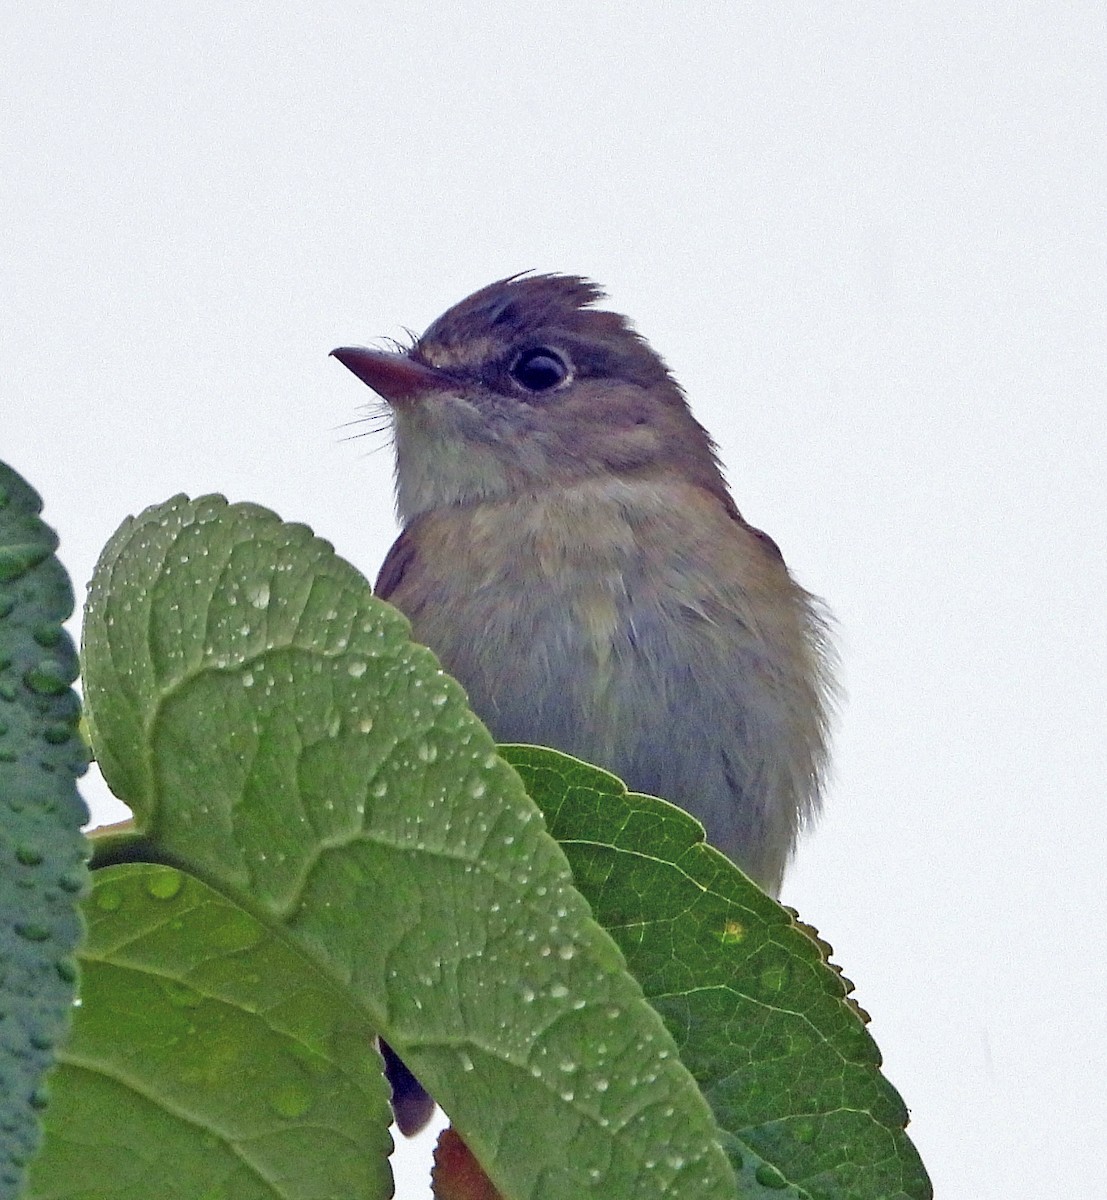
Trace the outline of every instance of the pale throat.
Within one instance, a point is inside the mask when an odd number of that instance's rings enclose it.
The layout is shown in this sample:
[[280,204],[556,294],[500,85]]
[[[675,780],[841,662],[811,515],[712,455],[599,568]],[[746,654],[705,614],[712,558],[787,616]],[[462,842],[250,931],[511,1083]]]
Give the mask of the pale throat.
[[394,410],[396,505],[402,523],[407,524],[423,514],[483,504],[530,507],[533,520],[575,530],[574,535],[587,534],[590,527],[608,527],[610,518],[626,520],[630,512],[672,516],[673,486],[683,487],[689,482],[661,468],[651,475],[590,474],[569,479],[552,466],[542,445],[519,439],[509,450],[502,443],[478,436],[466,436],[465,425],[482,426],[485,417],[463,396],[436,397],[434,403]]
[[508,496],[512,490],[507,471],[492,446],[459,435],[455,426],[471,412],[476,420],[479,416],[464,399],[451,397],[431,405],[421,405],[413,412],[396,411],[394,415],[396,504],[400,520],[406,524],[423,513]]

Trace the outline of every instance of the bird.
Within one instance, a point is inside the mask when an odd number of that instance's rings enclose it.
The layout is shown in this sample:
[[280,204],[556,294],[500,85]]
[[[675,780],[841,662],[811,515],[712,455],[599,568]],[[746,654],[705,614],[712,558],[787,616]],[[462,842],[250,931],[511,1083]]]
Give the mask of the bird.
[[[432,649],[497,741],[537,744],[566,752],[617,774],[631,788],[678,804],[704,824],[707,840],[774,897],[800,832],[818,813],[827,770],[828,732],[835,695],[835,661],[826,606],[794,580],[774,539],[747,522],[734,502],[713,442],[665,362],[627,318],[602,306],[603,288],[581,275],[527,272],[495,281],[452,306],[408,345],[340,347],[331,353],[382,399],[391,424],[395,458],[395,497],[401,532],[384,560],[374,590],[408,617],[414,638]],[[390,1050],[385,1055],[394,1089],[402,1064]]]

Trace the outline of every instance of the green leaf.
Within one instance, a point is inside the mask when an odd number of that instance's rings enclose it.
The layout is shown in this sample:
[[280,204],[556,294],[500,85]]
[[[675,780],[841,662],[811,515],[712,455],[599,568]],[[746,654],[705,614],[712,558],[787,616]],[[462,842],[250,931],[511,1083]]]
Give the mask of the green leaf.
[[43,504],[33,489],[10,468],[0,462],[0,1199],[18,1195],[26,1165],[41,1140],[39,1121],[48,1096],[43,1080],[68,1029],[78,973],[73,955],[83,934],[78,903],[86,884],[85,841],[79,830],[88,817],[74,782],[87,768],[87,755],[77,732],[80,705],[70,685],[77,675],[77,655],[61,623],[72,613],[73,597],[68,578],[55,556],[57,537],[38,517]]
[[284,936],[199,881],[166,866],[133,864],[97,871],[89,904],[89,941],[83,954],[82,1003],[55,1079],[56,1101],[47,1114],[47,1150],[32,1166],[28,1198],[71,1196],[143,1199],[158,1194],[203,1196],[209,1200],[313,1200],[318,1197],[391,1197],[388,1091],[372,1050],[373,1030],[349,990],[336,986]]
[[[732,1197],[736,1186],[709,1109],[611,939],[596,925],[531,800],[429,651],[410,643],[404,618],[371,597],[367,583],[325,543],[257,507],[179,498],[126,523],[105,550],[91,587],[85,630],[85,686],[96,755],[111,786],[135,810],[149,856],[183,867],[295,946],[332,986],[348,989],[370,1026],[385,1036],[429,1088],[505,1196],[552,1200],[602,1192],[611,1196]],[[149,1181],[151,1190],[203,1195],[175,1177]],[[143,852],[132,841],[123,857]]]
[[840,973],[826,962],[828,947],[703,840],[703,827],[681,810],[654,798],[631,793],[612,775],[559,753],[530,747],[501,747],[501,753],[519,772],[569,858],[577,885],[592,905],[594,915],[616,939],[651,1003],[659,1010],[728,1137],[743,1196],[799,1196],[819,1200],[920,1200],[933,1195],[926,1172],[906,1134],[907,1112],[897,1092],[879,1072],[880,1056]]

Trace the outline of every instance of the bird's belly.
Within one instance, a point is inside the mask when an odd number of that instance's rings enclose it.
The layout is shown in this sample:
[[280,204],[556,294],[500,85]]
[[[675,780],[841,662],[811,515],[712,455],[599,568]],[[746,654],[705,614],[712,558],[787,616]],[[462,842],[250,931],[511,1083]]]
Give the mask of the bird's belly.
[[[727,654],[724,633],[688,611],[675,612],[605,587],[566,591],[554,586],[509,616],[481,605],[479,595],[469,594],[466,602],[478,611],[455,611],[452,630],[484,629],[484,639],[459,639],[437,618],[427,626],[416,619],[414,635],[435,648],[445,668],[465,686],[471,705],[498,741],[531,743],[556,748],[612,771],[633,790],[659,796],[679,804],[705,824],[710,842],[760,876],[757,853],[766,836],[757,806],[736,795],[731,753],[751,722],[737,718],[734,687],[719,689],[721,677],[735,684],[733,672],[720,671],[720,659]],[[764,706],[751,689],[751,711]]]

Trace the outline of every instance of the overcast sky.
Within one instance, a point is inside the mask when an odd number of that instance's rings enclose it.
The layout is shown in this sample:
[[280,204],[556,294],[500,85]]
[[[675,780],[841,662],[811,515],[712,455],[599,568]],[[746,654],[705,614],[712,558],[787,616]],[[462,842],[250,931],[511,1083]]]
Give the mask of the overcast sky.
[[[180,491],[254,500],[311,526],[372,577],[395,532],[386,439],[342,440],[370,394],[326,353],[334,346],[420,328],[475,287],[526,267],[596,277],[670,363],[720,447],[739,508],[778,541],[796,574],[836,612],[846,691],[827,813],[786,879],[783,897],[824,933],[866,1009],[940,1197],[977,1200],[1103,1196],[1105,844],[1104,512],[1107,508],[1107,5],[1095,3],[657,3],[268,3],[4,5],[0,20],[0,454],[41,490],[80,594],[102,545],[124,516]],[[115,813],[90,783],[98,813]]]

